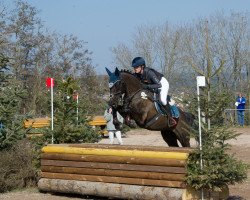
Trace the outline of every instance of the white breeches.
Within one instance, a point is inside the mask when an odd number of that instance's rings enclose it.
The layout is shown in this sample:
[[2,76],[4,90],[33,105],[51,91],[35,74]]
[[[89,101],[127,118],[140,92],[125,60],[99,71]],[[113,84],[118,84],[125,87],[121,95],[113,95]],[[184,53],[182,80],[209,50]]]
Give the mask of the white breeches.
[[121,131],[109,131],[109,134],[110,144],[113,144],[114,142],[114,132],[115,134],[115,135],[117,139],[119,144],[122,145],[123,144],[121,135]]
[[162,86],[160,89],[161,90],[160,93],[160,99],[163,105],[167,105],[167,97],[169,88],[169,84],[165,77],[162,77],[160,82]]

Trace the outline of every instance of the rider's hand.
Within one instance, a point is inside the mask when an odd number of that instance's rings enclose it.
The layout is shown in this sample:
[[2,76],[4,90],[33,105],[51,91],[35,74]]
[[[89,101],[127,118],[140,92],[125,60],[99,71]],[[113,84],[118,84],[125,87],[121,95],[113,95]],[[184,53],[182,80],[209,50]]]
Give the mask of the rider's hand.
[[112,108],[110,107],[108,111],[108,113],[112,114],[110,113],[112,113]]

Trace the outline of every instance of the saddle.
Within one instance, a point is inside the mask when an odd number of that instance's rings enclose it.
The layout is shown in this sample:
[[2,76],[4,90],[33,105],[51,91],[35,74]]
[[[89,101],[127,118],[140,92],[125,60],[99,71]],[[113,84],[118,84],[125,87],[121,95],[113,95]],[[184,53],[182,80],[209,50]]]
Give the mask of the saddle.
[[156,94],[158,93],[154,93],[154,100],[155,106],[158,112],[166,115],[169,115],[174,118],[179,118],[180,114],[180,113],[176,105],[175,104],[174,100],[168,95],[167,98],[167,104],[166,106],[162,105],[162,104],[159,98],[159,95]]
[[177,125],[179,120],[179,116],[180,114],[178,109],[175,104],[172,104],[171,106],[171,99],[169,95],[168,94],[167,100],[167,104],[166,106],[162,105],[161,100],[160,102],[159,96],[155,91],[153,94],[153,101],[156,109],[158,113],[155,117],[148,122],[147,121],[146,127],[148,127],[154,123],[161,115],[168,116],[168,127],[171,129],[175,129]]
[[[175,129],[178,123],[179,119],[179,112],[178,108],[174,105],[170,105],[169,102],[170,101],[166,101],[168,102],[166,106],[162,105],[157,91],[151,91],[150,95],[149,95],[143,91],[141,91],[140,94],[142,99],[148,99],[148,98],[152,100],[157,111],[157,113],[153,118],[146,122],[145,127],[146,128],[147,128],[154,124],[159,118],[163,116],[167,116],[167,124],[170,130],[171,129]],[[125,100],[123,104],[124,106],[124,113],[128,113],[130,110],[129,106],[130,100]],[[129,119],[126,118],[126,120],[128,124]],[[169,98],[166,100],[171,99],[169,95]],[[148,91],[150,90],[144,89]]]

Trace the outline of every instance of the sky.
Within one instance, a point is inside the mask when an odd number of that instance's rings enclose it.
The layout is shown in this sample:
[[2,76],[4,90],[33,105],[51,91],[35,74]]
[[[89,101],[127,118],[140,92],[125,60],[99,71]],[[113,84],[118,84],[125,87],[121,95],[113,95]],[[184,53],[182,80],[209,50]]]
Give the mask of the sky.
[[110,49],[121,43],[131,46],[132,37],[135,32],[137,27],[143,25],[160,25],[168,22],[173,25],[188,23],[199,17],[208,17],[218,11],[222,11],[227,14],[232,11],[241,12],[250,11],[250,0],[25,0],[31,5],[36,7],[40,11],[39,16],[49,30],[68,35],[72,34],[76,36],[81,40],[87,42],[87,48],[93,52],[92,57],[92,63],[95,67],[98,74],[105,74],[105,67],[114,68],[113,55]]

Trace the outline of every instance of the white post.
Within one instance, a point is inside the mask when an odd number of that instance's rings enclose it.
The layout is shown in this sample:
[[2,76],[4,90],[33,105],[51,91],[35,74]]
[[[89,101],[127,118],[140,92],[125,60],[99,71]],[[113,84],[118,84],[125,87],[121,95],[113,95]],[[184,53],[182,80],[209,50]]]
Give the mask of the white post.
[[[199,130],[199,149],[202,150],[202,142],[201,127],[201,111],[200,106],[199,87],[197,83],[197,93],[198,107],[198,116]],[[201,170],[202,168],[202,159],[201,160]],[[202,158],[202,154],[201,157]]]
[[[198,108],[198,113],[199,129],[199,148],[201,152],[202,150],[202,142],[201,125],[201,116],[200,103],[200,99],[199,94],[200,96],[199,87],[201,86],[205,87],[205,77],[203,76],[197,76],[197,92]],[[202,171],[203,168],[203,163],[202,154],[200,154],[200,167]],[[203,200],[204,198],[204,192],[202,187],[201,192],[201,199]]]
[[54,82],[53,84],[53,78],[50,78],[51,83],[50,81],[51,85],[51,123],[52,137],[52,145],[54,142],[54,136],[53,131],[54,127],[53,124],[54,124],[53,120],[54,122],[53,117],[53,86]]
[[77,111],[76,109],[77,113],[77,127],[78,125],[78,117],[79,113],[78,108],[78,102],[79,104],[78,97],[79,99],[78,92],[76,97],[77,99]]

